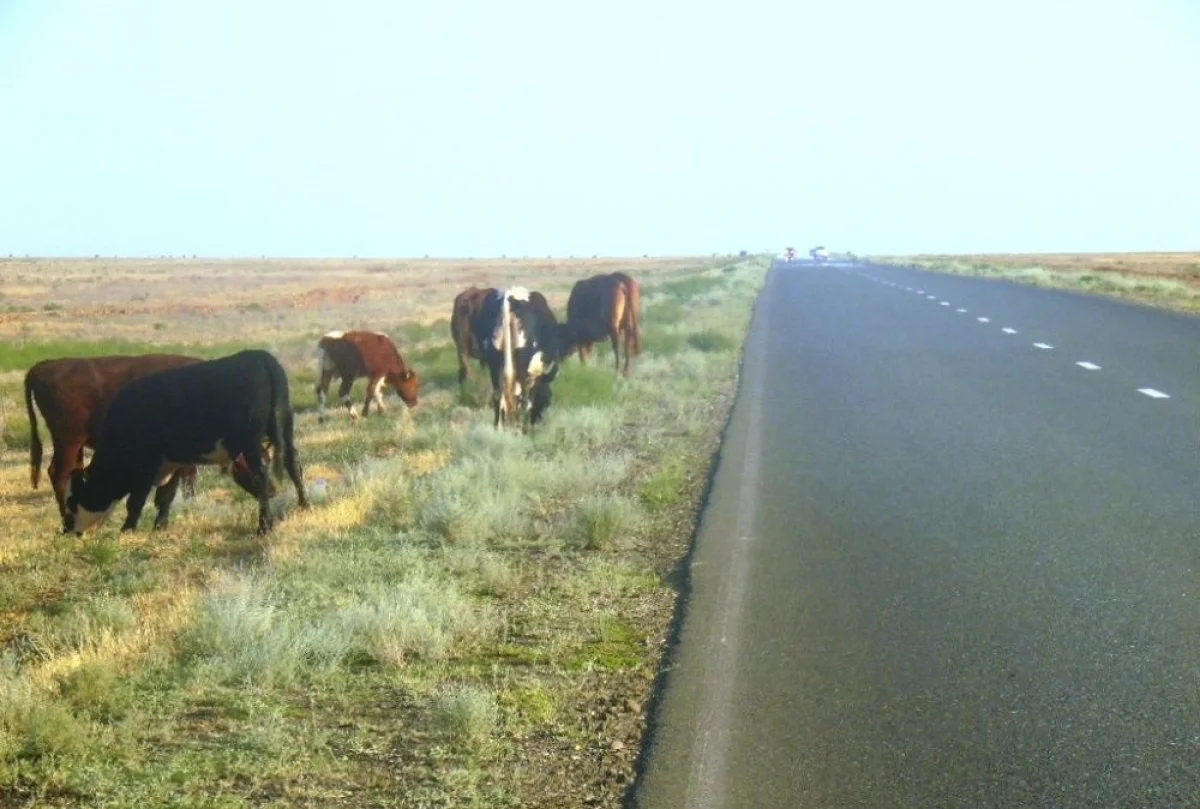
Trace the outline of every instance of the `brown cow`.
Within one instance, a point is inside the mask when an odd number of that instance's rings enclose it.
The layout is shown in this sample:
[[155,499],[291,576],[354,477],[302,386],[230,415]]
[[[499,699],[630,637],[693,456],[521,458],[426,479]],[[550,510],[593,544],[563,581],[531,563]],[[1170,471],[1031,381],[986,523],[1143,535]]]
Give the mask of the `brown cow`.
[[[611,340],[616,370],[628,375],[631,351],[635,356],[641,353],[639,326],[641,304],[639,283],[622,272],[591,276],[574,284],[568,300],[566,322],[563,327],[564,357],[578,350],[581,363],[585,364],[596,342],[607,338]],[[625,361],[622,371],[619,347],[619,338],[624,335]]]
[[367,393],[362,412],[363,417],[368,415],[371,402],[375,403],[379,412],[384,410],[382,393],[384,384],[391,386],[409,408],[417,405],[420,381],[415,371],[407,369],[393,342],[384,334],[368,331],[332,331],[323,336],[318,344],[318,380],[316,388],[320,409],[319,420],[324,421],[326,394],[333,377],[342,379],[339,395],[348,412],[354,416],[350,392],[355,380],[362,377],[368,377]]
[[456,349],[459,367],[458,380],[461,385],[469,376],[468,358],[484,361],[484,353],[475,336],[472,324],[479,315],[488,296],[496,291],[494,288],[480,288],[473,286],[461,292],[455,297],[451,320],[451,330]]
[[[176,355],[153,354],[140,356],[116,355],[86,358],[49,359],[38,362],[25,375],[25,397],[31,433],[31,485],[38,488],[43,450],[39,434],[36,413],[40,411],[51,436],[53,453],[48,472],[60,514],[65,519],[67,494],[71,472],[84,467],[84,447],[95,449],[108,407],[119,389],[129,381],[161,370],[201,362],[198,358]],[[187,482],[189,490],[193,493],[197,468],[190,466],[179,469],[175,476]],[[248,481],[250,472],[240,455],[233,467],[233,475],[239,482]]]

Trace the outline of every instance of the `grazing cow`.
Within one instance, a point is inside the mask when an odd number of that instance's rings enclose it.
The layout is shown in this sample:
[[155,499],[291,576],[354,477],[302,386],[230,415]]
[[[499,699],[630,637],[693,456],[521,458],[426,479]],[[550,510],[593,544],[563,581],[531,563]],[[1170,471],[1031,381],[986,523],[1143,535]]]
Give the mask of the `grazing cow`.
[[348,412],[354,416],[350,391],[357,378],[368,377],[367,395],[362,411],[363,416],[367,416],[372,401],[380,412],[384,411],[383,388],[385,384],[391,386],[409,408],[417,405],[420,381],[415,371],[407,369],[393,342],[384,334],[367,331],[332,331],[323,336],[318,344],[318,380],[316,388],[320,411],[319,420],[324,420],[327,391],[334,376],[342,378],[339,395]]
[[275,476],[281,479],[285,468],[297,491],[300,507],[308,507],[293,439],[293,414],[287,377],[277,359],[266,351],[248,350],[222,358],[168,369],[127,382],[112,400],[91,462],[85,469],[72,472],[64,530],[78,534],[99,522],[127,495],[127,518],[121,530],[134,531],[147,498],[157,483],[160,487],[154,498],[159,512],[155,527],[165,527],[178,482],[172,473],[184,465],[225,464],[242,454],[250,472],[248,484],[242,484],[259,502],[258,533],[266,533],[271,527],[269,478],[263,455],[264,442],[273,448]]
[[557,375],[561,356],[560,345],[560,327],[544,296],[520,286],[493,292],[485,300],[482,312],[474,325],[474,335],[480,346],[490,373],[493,389],[494,427],[515,417],[524,429],[539,422],[551,401],[551,384]]
[[[577,282],[572,289],[567,304],[567,319],[563,329],[564,357],[578,350],[581,364],[585,364],[595,342],[611,339],[616,370],[628,375],[631,350],[634,355],[641,354],[639,324],[641,303],[639,282],[624,273],[615,272],[595,276]],[[623,334],[625,358],[622,371],[619,345],[619,339]]]
[[469,376],[468,358],[483,360],[484,354],[479,342],[474,337],[474,323],[482,311],[484,303],[489,295],[497,291],[493,288],[480,288],[474,286],[461,292],[455,297],[451,319],[451,333],[455,344],[459,367],[458,380],[461,385]]
[[[27,371],[24,382],[25,396],[31,436],[30,450],[31,484],[36,489],[39,485],[43,448],[38,429],[37,414],[39,409],[51,436],[53,453],[48,472],[60,515],[65,519],[67,491],[71,472],[84,466],[84,448],[95,448],[110,401],[125,383],[142,376],[169,368],[200,362],[198,358],[176,355],[153,354],[138,356],[117,355],[87,358],[48,359],[38,362]],[[233,465],[233,476],[242,483],[249,480],[249,469],[240,457]],[[196,468],[182,467],[177,473],[194,493]]]

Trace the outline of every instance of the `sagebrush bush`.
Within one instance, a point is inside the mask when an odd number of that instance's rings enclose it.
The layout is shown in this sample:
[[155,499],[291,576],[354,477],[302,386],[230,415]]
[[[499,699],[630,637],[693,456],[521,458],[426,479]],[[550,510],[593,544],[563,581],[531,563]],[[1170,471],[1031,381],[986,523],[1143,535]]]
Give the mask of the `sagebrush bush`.
[[628,498],[617,495],[599,495],[590,497],[582,503],[576,513],[571,533],[573,543],[589,550],[608,550],[624,542],[631,531],[635,529],[638,519],[637,509]]
[[488,740],[494,731],[499,715],[499,710],[494,696],[489,692],[470,684],[444,687],[436,698],[434,708],[435,721],[440,729],[461,744],[476,746]]

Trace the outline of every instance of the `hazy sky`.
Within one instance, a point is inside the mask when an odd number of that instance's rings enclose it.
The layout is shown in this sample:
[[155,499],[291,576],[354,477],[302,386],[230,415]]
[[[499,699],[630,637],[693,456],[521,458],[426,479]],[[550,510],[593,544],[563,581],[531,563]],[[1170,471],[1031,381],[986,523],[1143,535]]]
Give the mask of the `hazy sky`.
[[518,0],[0,0],[0,254],[479,256],[681,254],[826,246],[863,252],[1200,249],[1200,3],[1195,0],[610,0],[598,3]]

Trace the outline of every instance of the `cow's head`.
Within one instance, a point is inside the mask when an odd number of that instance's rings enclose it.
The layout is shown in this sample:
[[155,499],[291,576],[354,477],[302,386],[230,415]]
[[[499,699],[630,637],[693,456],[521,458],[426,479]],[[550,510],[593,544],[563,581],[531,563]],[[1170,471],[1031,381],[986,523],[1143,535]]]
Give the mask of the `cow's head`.
[[87,471],[78,469],[71,473],[69,492],[66,501],[66,512],[64,516],[64,533],[80,534],[103,521],[116,505],[117,500],[105,500],[88,478]]
[[415,407],[418,402],[418,397],[421,380],[415,371],[410,369],[402,372],[389,374],[386,378],[387,383],[392,387],[409,408]]

